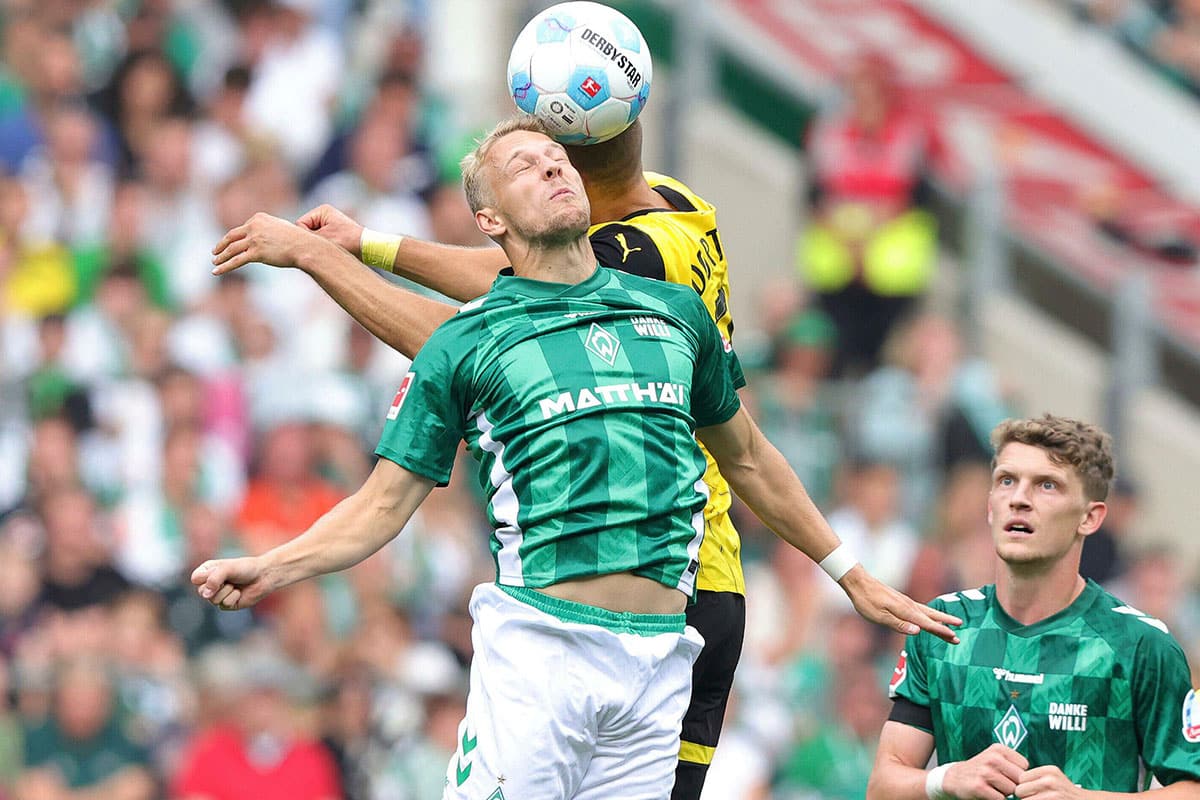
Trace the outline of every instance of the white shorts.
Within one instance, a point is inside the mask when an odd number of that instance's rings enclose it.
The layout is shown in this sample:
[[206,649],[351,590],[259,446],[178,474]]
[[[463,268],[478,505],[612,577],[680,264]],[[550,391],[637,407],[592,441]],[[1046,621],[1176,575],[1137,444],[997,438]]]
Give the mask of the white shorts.
[[470,603],[474,652],[465,720],[460,724],[458,749],[448,765],[444,800],[665,800],[670,796],[677,762],[682,718],[690,700],[692,664],[704,644],[700,635],[685,623],[684,615],[647,615],[615,612],[554,598],[532,590],[483,584],[475,588]]

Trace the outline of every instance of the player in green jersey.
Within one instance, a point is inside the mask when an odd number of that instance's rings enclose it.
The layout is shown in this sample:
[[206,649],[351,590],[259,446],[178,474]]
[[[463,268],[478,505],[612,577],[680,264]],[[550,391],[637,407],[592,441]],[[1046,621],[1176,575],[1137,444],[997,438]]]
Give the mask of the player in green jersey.
[[[1003,422],[991,434],[995,452],[988,515],[999,563],[996,584],[940,596],[931,605],[962,616],[961,644],[951,649],[924,633],[909,637],[890,682],[894,708],[883,730],[868,793],[875,800],[975,799],[1098,800],[1143,790],[1153,775],[1164,787],[1153,791],[1161,798],[1200,798],[1200,711],[1184,652],[1161,621],[1146,616],[1078,574],[1083,540],[1102,525],[1114,469],[1110,437],[1095,426],[1048,414],[1041,418]],[[924,769],[935,751],[939,766]]]
[[[729,271],[717,224],[715,208],[680,181],[642,169],[642,124],[637,120],[620,135],[597,145],[565,147],[572,164],[581,174],[591,207],[589,238],[601,266],[691,287],[701,298],[725,339],[732,342],[734,323],[730,299]],[[331,206],[322,205],[303,215],[297,222],[346,250],[302,267],[353,317],[376,336],[412,359],[438,324],[455,314],[455,307],[433,301],[378,278],[355,259],[415,281],[464,303],[486,292],[508,260],[503,250],[492,247],[464,248],[371,231]],[[695,599],[686,610],[688,622],[700,632],[706,644],[693,669],[693,697],[683,721],[677,776],[671,800],[698,800],[720,735],[745,629],[745,589],[740,557],[741,540],[729,514],[731,499],[729,486],[710,456],[705,477],[709,490]],[[247,240],[266,235],[273,222],[265,218],[251,221],[237,233]],[[235,252],[244,242],[234,238],[221,246]],[[741,376],[735,376],[735,389],[745,385]],[[257,258],[270,263],[260,248]]]
[[[482,298],[466,306],[426,343],[395,399],[378,451],[381,457],[366,484],[299,537],[258,557],[204,562],[192,575],[201,595],[222,608],[247,608],[278,587],[355,564],[393,538],[430,490],[447,479],[459,440],[465,439],[480,463],[479,480],[487,495],[498,580],[477,588],[472,600],[475,648],[467,713],[447,776],[447,798],[668,797],[674,774],[680,723],[690,691],[690,667],[701,643],[681,614],[694,585],[705,503],[704,462],[694,436],[708,444],[741,498],[784,539],[826,565],[840,544],[778,452],[768,444],[742,408],[733,387],[734,359],[697,295],[689,289],[599,269],[586,236],[590,211],[581,180],[558,145],[525,120],[500,125],[465,162],[464,182],[479,228],[502,246],[514,267]],[[908,633],[924,628],[952,640],[953,616],[924,607],[879,582],[851,559],[832,571],[864,617]],[[257,215],[261,236],[229,235],[234,251],[217,261],[226,266],[257,260],[296,265],[343,250],[298,226]]]

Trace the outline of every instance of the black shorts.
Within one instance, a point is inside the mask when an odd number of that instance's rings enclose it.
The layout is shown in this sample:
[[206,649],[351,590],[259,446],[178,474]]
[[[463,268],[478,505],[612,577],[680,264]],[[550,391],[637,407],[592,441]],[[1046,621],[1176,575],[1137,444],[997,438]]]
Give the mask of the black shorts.
[[680,761],[707,765],[718,742],[735,670],[741,654],[746,621],[745,598],[739,593],[698,590],[695,602],[686,609],[687,622],[703,636],[705,644],[693,667],[693,684],[690,704],[683,718]]

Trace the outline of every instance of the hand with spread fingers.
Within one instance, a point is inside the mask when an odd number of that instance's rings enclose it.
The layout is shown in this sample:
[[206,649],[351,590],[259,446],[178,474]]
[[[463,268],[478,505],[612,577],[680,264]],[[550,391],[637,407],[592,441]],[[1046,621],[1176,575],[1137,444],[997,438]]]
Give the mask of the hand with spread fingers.
[[858,565],[851,570],[839,581],[849,596],[856,611],[864,618],[902,633],[911,635],[924,630],[952,644],[956,644],[960,641],[950,625],[961,625],[962,619],[915,601],[869,574],[862,566]]
[[276,587],[269,579],[268,571],[259,557],[242,557],[242,558],[211,560],[202,563],[192,572],[191,581],[198,589],[198,594],[222,610],[239,610],[253,606]]
[[328,243],[304,227],[259,211],[241,225],[229,230],[213,250],[213,275],[223,275],[250,263],[261,263],[278,267],[298,267],[305,247],[328,247]]

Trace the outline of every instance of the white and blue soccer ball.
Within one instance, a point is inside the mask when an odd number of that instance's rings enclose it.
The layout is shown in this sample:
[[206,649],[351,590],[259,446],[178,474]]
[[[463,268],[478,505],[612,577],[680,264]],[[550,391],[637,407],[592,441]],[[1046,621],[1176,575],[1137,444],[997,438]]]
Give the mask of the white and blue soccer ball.
[[508,83],[513,98],[520,109],[539,118],[559,143],[577,145],[593,144],[611,139],[629,127],[644,108],[651,90],[652,64],[648,47],[639,29],[622,13],[599,3],[578,1],[560,3],[543,11],[528,22],[515,41],[507,64]]

